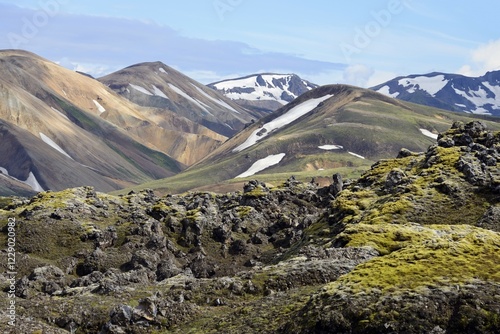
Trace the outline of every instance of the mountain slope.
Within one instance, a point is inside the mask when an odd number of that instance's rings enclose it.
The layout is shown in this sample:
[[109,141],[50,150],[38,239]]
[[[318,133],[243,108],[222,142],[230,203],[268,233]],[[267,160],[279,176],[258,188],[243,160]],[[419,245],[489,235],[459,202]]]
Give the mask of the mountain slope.
[[[0,165],[11,177],[9,183],[15,179],[26,180],[31,171],[42,189],[61,189],[71,186],[87,184],[103,191],[107,191],[178,173],[185,166],[156,148],[149,139],[152,133],[164,138],[181,139],[182,133],[168,130],[150,122],[144,114],[147,110],[143,110],[117,95],[95,80],[63,68],[31,53],[21,51],[5,50],[0,53],[0,118],[5,137],[0,144],[5,153],[0,156]],[[209,151],[219,144],[219,140],[212,140]],[[24,152],[19,160],[14,155]]]
[[98,79],[120,95],[141,106],[160,108],[164,110],[168,110],[206,127],[224,136],[231,136],[239,130],[255,116],[223,96],[160,62],[152,62],[133,65]]
[[422,75],[412,75],[405,77],[399,77],[372,88],[374,90],[392,97],[403,100],[453,111],[458,111],[477,114],[487,114],[500,116],[500,71],[487,72],[483,77],[467,77],[462,75],[439,73],[433,73]]
[[264,73],[251,75],[240,78],[225,80],[209,84],[208,86],[220,92],[237,103],[246,108],[259,111],[269,112],[274,111],[310,90],[318,87],[318,86],[305,80],[294,74],[282,74]]
[[[375,161],[397,155],[401,148],[405,147],[413,151],[424,151],[430,145],[436,142],[437,135],[448,128],[455,120],[469,120],[471,116],[399,101],[369,90],[343,85],[332,85],[314,89],[273,113],[251,125],[227,141],[203,160],[174,177],[149,183],[141,186],[169,192],[183,191],[205,185],[228,183],[240,186],[245,179],[255,174],[262,179],[264,173],[271,176],[262,180],[274,182],[282,182],[292,174],[309,180],[314,177],[331,179],[333,172],[340,172],[350,176],[358,175]],[[484,121],[493,129],[500,129],[499,119],[491,118],[495,121]]]
[[[37,103],[52,109],[52,115],[57,113],[53,110],[61,111],[57,100],[62,100],[90,115],[96,116],[111,123],[124,130],[137,141],[151,148],[162,152],[187,165],[191,164],[207,154],[227,138],[187,119],[167,110],[141,107],[123,98],[101,83],[91,78],[66,69],[33,54],[27,52],[6,50],[0,54],[3,77],[6,83],[6,87],[16,87],[27,92],[39,100]],[[35,122],[25,122],[21,119],[16,121],[29,130]],[[15,120],[13,115],[8,114],[3,116]],[[197,147],[197,150],[191,150],[192,147]],[[17,110],[11,110],[14,115]],[[36,128],[33,133],[37,135]]]

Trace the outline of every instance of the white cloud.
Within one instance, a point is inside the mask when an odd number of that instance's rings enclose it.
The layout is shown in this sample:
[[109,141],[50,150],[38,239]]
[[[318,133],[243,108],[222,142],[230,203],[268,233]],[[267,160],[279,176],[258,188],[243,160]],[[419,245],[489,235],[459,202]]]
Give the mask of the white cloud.
[[315,74],[300,73],[300,72],[297,73],[300,77],[313,83],[319,85],[325,85],[342,83],[343,81],[343,73],[340,69],[335,71],[326,71],[321,73]]
[[343,73],[343,77],[344,83],[354,85],[360,87],[367,88],[372,87],[378,85],[395,78],[398,74],[389,71],[375,70],[365,65],[361,64],[357,64],[348,67]]
[[365,65],[361,64],[355,64],[357,65],[352,65],[346,68],[343,73],[343,77],[344,83],[356,86],[362,87],[366,87],[368,82],[370,78],[374,73],[373,69]]
[[469,76],[480,76],[485,74],[486,72],[500,69],[500,39],[492,41],[487,44],[482,45],[476,49],[471,52],[471,64],[467,64],[461,67],[458,71],[461,74]]
[[[12,31],[24,38],[23,48],[52,60],[68,58],[60,61],[63,66],[91,74],[97,77],[123,67],[142,62],[153,61],[162,61],[169,66],[181,68],[184,73],[192,72],[205,82],[219,79],[236,73],[249,74],[263,69],[267,73],[274,69],[280,69],[279,72],[290,73],[300,72],[309,75],[313,75],[336,70],[343,71],[345,64],[328,61],[309,59],[303,56],[285,52],[272,52],[259,49],[247,43],[219,39],[215,40],[187,37],[169,26],[136,20],[120,18],[67,13],[58,16],[43,29],[39,29],[28,38],[22,36],[24,28],[19,26],[19,18],[35,16],[36,11],[12,5],[7,6],[0,1],[0,12],[7,18],[0,25],[0,45],[10,45],[9,35]],[[207,72],[203,74],[200,70],[214,71],[214,76]]]
[[122,67],[116,66],[118,67],[113,67],[106,65],[102,64],[82,63],[77,62],[71,60],[65,57],[56,62],[56,63],[71,70],[89,74],[96,78],[106,75],[112,72],[116,71]]
[[376,70],[370,78],[368,79],[366,87],[373,87],[398,77],[398,74],[393,72],[387,71],[380,71]]

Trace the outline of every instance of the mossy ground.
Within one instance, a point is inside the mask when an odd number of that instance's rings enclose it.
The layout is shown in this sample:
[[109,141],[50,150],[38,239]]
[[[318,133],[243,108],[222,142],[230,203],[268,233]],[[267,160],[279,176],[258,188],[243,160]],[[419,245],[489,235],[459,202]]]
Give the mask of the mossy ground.
[[356,291],[376,289],[386,292],[436,285],[463,284],[473,279],[500,282],[500,237],[498,233],[466,225],[431,225],[427,226],[409,225],[368,225],[361,224],[351,227],[344,231],[340,237],[345,239],[347,246],[372,246],[384,255],[359,266],[354,270],[331,285],[331,289],[348,288]]

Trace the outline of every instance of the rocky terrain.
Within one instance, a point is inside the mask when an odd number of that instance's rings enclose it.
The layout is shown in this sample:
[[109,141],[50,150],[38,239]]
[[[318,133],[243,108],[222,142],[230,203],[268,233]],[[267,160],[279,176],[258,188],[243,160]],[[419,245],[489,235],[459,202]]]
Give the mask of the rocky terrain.
[[[97,192],[91,187],[74,188],[59,192],[42,192],[31,198],[4,198],[0,200],[1,244],[6,245],[9,221],[16,221],[16,313],[17,333],[396,333],[499,333],[500,323],[500,132],[490,132],[481,122],[455,123],[424,154],[402,149],[397,158],[378,162],[358,180],[342,180],[337,174],[331,186],[321,187],[314,181],[302,183],[291,177],[284,183],[274,187],[258,181],[246,182],[243,191],[224,194],[201,192],[160,196],[149,190],[114,196]],[[0,330],[6,333],[15,333],[7,316],[9,283],[6,273],[1,277]],[[7,272],[7,252],[1,252],[2,272]]]

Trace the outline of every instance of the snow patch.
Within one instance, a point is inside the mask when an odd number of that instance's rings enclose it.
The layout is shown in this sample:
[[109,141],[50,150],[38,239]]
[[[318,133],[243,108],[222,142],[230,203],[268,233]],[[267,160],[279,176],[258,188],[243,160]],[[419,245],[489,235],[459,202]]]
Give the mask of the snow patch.
[[28,185],[35,191],[39,192],[44,191],[43,187],[41,186],[36,178],[32,172],[30,172],[28,177],[27,180],[23,181],[20,181]]
[[273,155],[269,155],[268,157],[261,159],[258,160],[254,163],[252,165],[247,171],[235,177],[236,178],[242,178],[246,177],[251,176],[263,170],[275,165],[279,164],[286,154],[285,153],[281,153],[279,154]]
[[164,92],[159,89],[159,88],[154,85],[152,85],[155,97],[156,96],[158,96],[163,98],[168,99],[168,98]]
[[41,139],[47,144],[59,152],[71,159],[74,160],[70,155],[66,152],[58,145],[46,135],[40,132],[39,134]]
[[95,100],[93,100],[94,103],[98,109],[98,110],[101,114],[107,110],[100,104],[100,103]]
[[339,145],[321,145],[323,146],[318,146],[319,149],[326,150],[334,150],[343,149],[343,146]]
[[197,86],[193,84],[190,84],[194,87],[199,91],[202,95],[218,104],[223,107],[229,110],[239,114],[241,112],[239,112],[235,109],[225,102],[219,99],[214,98]]
[[170,83],[169,82],[169,87],[176,93],[179,95],[180,95],[186,99],[199,107],[209,114],[213,116],[213,114],[208,111],[209,106],[193,98],[187,94],[179,88],[174,85]]
[[409,93],[415,93],[417,86],[422,90],[428,92],[431,96],[435,96],[439,91],[445,87],[448,82],[443,75],[438,75],[431,77],[421,76],[413,78],[403,78],[398,81],[399,85],[405,87]]
[[314,109],[322,102],[332,97],[332,94],[329,94],[322,97],[308,100],[294,107],[284,114],[269,122],[265,124],[260,128],[256,129],[246,140],[246,141],[234,149],[233,148],[233,152],[239,152],[247,148],[252,146],[257,143],[257,141],[265,137],[270,133],[276,130],[293,122],[301,117],[305,115]]
[[351,152],[347,152],[350,154],[361,159],[365,159],[366,158],[358,154]]
[[169,74],[168,73],[164,68],[160,67],[159,70],[161,72],[165,74]]
[[[476,106],[476,109],[471,111],[476,114],[491,114],[487,109],[483,108],[488,105],[495,109],[500,109],[500,101],[495,98],[500,96],[500,87],[493,86],[486,82],[482,82],[484,88],[480,86],[478,90],[470,90],[467,92],[462,91],[454,87],[453,88],[455,93],[463,97],[468,100]],[[489,97],[491,93],[495,96]],[[488,91],[484,90],[485,87]]]
[[428,130],[424,129],[419,129],[422,134],[433,139],[436,139],[437,141],[438,135],[433,133]]
[[494,86],[492,85],[488,82],[483,82],[482,84],[495,95],[494,99],[500,99],[500,86]]
[[152,96],[154,95],[145,88],[141,86],[135,85],[131,83],[129,85],[134,89],[144,94]]
[[385,95],[390,97],[395,98],[401,93],[397,92],[391,94],[390,91],[390,87],[387,85],[384,86],[378,90],[378,92]]
[[44,191],[43,187],[41,186],[32,172],[29,173],[28,177],[25,181],[17,179],[17,178],[10,176],[7,169],[0,166],[0,170],[5,177],[9,177],[15,180],[25,184],[31,187],[34,191],[39,192]]
[[69,120],[69,118],[64,114],[60,111],[53,107],[51,107],[52,110],[56,112],[61,116],[66,119]]

